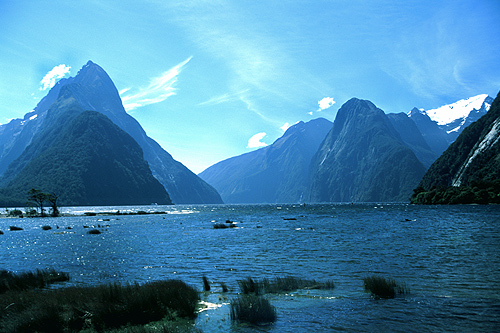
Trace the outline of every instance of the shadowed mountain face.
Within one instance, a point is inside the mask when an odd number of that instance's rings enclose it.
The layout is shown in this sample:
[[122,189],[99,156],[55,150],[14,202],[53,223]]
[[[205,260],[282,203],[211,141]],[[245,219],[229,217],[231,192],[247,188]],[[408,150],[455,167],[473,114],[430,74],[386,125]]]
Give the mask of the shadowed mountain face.
[[418,129],[414,121],[413,121],[404,113],[399,113],[397,114],[387,114],[389,120],[400,136],[403,142],[411,149],[422,164],[427,168],[436,160],[438,156],[429,146]]
[[51,141],[48,145],[35,139],[30,147],[34,151],[38,151],[35,157],[28,161],[18,174],[1,193],[6,199],[7,204],[14,204],[17,200],[22,206],[26,200],[26,192],[33,187],[47,192],[57,194],[60,198],[59,205],[124,205],[157,203],[162,204],[171,204],[171,200],[163,186],[153,177],[147,163],[143,158],[142,150],[133,138],[114,124],[104,115],[91,111],[80,112],[78,106],[73,105],[53,124],[54,128],[38,138],[50,137]]
[[313,202],[336,202],[407,201],[413,189],[425,172],[425,168],[412,151],[407,147],[387,116],[371,102],[354,98],[344,104],[339,110],[332,128],[312,160],[310,171],[311,186],[309,199]]
[[[96,111],[106,115],[109,119],[132,137],[142,149],[145,159],[148,163],[153,175],[166,189],[174,203],[222,203],[220,196],[215,189],[206,183],[179,162],[174,160],[157,142],[148,137],[138,122],[124,110],[118,91],[105,71],[97,65],[90,61],[77,73],[76,77],[60,80],[39,103],[33,112],[27,114],[22,121],[16,120],[0,127],[0,172],[4,173],[5,179],[1,182],[4,184],[13,179],[36,154],[33,152],[26,157],[20,157],[25,161],[9,167],[10,164],[22,155],[36,137],[43,133],[63,114],[65,105],[82,110]],[[53,108],[54,102],[57,108]]]
[[200,177],[217,189],[226,203],[292,203],[301,202],[305,199],[308,186],[309,165],[312,157],[332,125],[327,119],[319,118],[306,123],[300,122],[289,128],[282,137],[276,140],[272,145],[238,156],[219,162],[200,173]]

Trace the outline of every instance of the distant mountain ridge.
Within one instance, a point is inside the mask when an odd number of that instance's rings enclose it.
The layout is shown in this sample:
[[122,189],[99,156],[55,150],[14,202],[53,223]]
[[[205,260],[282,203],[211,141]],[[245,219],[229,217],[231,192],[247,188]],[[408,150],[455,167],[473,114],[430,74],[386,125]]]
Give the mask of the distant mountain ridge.
[[385,113],[369,101],[352,98],[339,109],[332,128],[313,158],[311,164],[311,184],[309,200],[313,202],[369,202],[376,201],[387,202],[408,200],[412,190],[421,178],[425,172],[425,168],[409,147],[407,147]]
[[[34,110],[26,115],[23,120],[14,120],[7,124],[0,126],[0,173],[4,175],[4,179],[1,183],[5,185],[8,181],[13,179],[33,156],[21,157],[24,152],[40,133],[59,117],[57,112],[47,113],[54,103],[74,103],[82,110],[97,111],[107,116],[114,123],[133,137],[143,150],[144,158],[148,163],[153,175],[166,189],[174,203],[222,203],[220,196],[215,189],[202,180],[179,162],[174,160],[157,142],[148,137],[138,122],[124,111],[121,99],[115,86],[105,71],[90,60],[78,73],[75,77],[60,80],[38,104]],[[20,157],[26,162],[16,164],[16,168],[12,167],[6,172],[10,165]]]
[[[415,108],[410,113],[386,114],[369,101],[354,98],[345,103],[338,112],[335,121],[329,130],[322,130],[324,138],[316,137],[315,144],[305,148],[303,143],[305,139],[296,135],[299,128],[309,132],[309,123],[299,123],[270,146],[216,163],[200,174],[203,179],[214,186],[228,203],[254,203],[277,202],[289,203],[304,202],[331,202],[408,201],[415,186],[419,183],[425,172],[448,146],[453,137],[446,132],[446,127],[459,120],[463,127],[478,115],[488,112],[490,98],[486,95],[480,95],[453,104],[436,109],[432,112],[435,119],[444,109],[450,122],[439,125],[424,112]],[[310,158],[310,164],[305,168],[303,162]],[[303,174],[305,169],[310,170],[306,178]],[[463,128],[459,128],[452,132],[460,133]],[[452,109],[459,112],[458,116],[453,114]],[[299,163],[301,172],[297,172]]]
[[269,203],[300,202],[304,200],[308,189],[309,164],[314,153],[331,127],[332,123],[324,118],[317,118],[306,123],[300,122],[292,126],[278,139],[272,145],[219,162],[203,171],[199,176],[217,189],[226,203]]

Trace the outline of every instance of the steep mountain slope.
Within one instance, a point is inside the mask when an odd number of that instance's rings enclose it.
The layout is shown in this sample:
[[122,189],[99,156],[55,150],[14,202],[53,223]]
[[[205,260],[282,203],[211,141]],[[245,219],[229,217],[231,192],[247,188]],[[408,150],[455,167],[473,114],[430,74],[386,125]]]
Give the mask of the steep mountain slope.
[[439,156],[434,152],[431,149],[424,139],[421,133],[418,129],[414,121],[413,121],[404,113],[400,113],[396,114],[387,114],[387,116],[405,144],[414,152],[416,156],[427,169],[437,158]]
[[[132,137],[110,121],[106,116],[92,111],[74,112],[78,109],[68,109],[67,117],[60,117],[58,123],[53,125],[57,130],[53,131],[52,140],[46,148],[29,161],[18,174],[0,194],[10,204],[24,205],[27,191],[32,188],[36,188],[59,195],[61,205],[116,205],[149,204],[153,202],[161,204],[171,204],[171,200],[163,186],[153,177],[147,163],[143,158],[142,150]],[[34,139],[32,145],[44,146]],[[42,140],[47,137],[39,136]]]
[[412,151],[404,143],[384,112],[369,101],[353,98],[344,104],[339,110],[331,130],[328,134],[312,160],[311,167],[311,181],[310,200],[314,202],[336,202],[407,201],[412,191],[425,172],[425,168]]
[[[39,103],[33,112],[27,114],[24,121],[12,121],[8,124],[0,126],[0,172],[5,171],[10,164],[22,154],[39,132],[44,132],[58,116],[58,112],[53,112],[49,115],[48,110],[54,104],[76,104],[82,110],[96,111],[105,115],[123,130],[132,136],[142,149],[146,160],[153,174],[162,184],[170,195],[174,203],[222,203],[220,196],[215,189],[202,180],[179,162],[174,160],[157,142],[148,137],[138,122],[124,110],[118,91],[105,71],[90,60],[78,73],[75,77],[60,80]],[[25,164],[25,163],[3,173],[8,180],[13,179]],[[23,157],[26,163],[36,155],[30,154],[29,158]]]
[[200,177],[217,189],[226,203],[294,203],[303,201],[308,185],[308,177],[310,160],[333,123],[325,119],[319,118],[306,123],[300,122],[290,127],[284,134],[271,145],[258,150],[222,161],[212,166],[200,173]]
[[493,102],[489,111],[478,120],[463,130],[456,140],[434,163],[429,169],[421,181],[412,198],[413,203],[477,203],[500,202],[500,94]]
[[465,99],[463,99],[451,104],[442,106],[438,108],[429,110],[419,110],[415,108],[410,111],[408,115],[417,125],[427,143],[435,153],[439,155],[452,143],[465,128],[488,112],[493,99],[486,94],[482,94]]

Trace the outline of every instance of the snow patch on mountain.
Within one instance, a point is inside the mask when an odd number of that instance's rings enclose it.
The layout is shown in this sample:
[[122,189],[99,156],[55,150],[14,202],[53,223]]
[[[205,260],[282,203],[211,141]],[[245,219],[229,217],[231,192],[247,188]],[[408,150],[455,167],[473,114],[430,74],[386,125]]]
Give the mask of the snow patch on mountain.
[[[486,94],[483,94],[465,99],[463,99],[451,104],[442,106],[438,108],[430,110],[424,111],[428,116],[439,125],[445,125],[450,123],[460,118],[464,119],[469,116],[470,112],[474,110],[479,110],[482,106],[485,100],[489,96]],[[487,102],[486,105],[486,111],[488,111],[490,106]]]

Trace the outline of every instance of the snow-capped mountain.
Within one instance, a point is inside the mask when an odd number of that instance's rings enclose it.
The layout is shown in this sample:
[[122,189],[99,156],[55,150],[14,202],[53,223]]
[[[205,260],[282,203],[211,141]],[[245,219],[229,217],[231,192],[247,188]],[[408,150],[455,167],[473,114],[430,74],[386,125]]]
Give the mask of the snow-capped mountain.
[[491,97],[486,94],[481,94],[433,109],[429,110],[418,109],[414,108],[407,114],[417,125],[428,144],[436,153],[440,154],[446,149],[448,145],[455,141],[464,128],[465,128],[488,112],[493,101]]
[[478,111],[484,107],[485,111],[487,112],[491,106],[492,98],[486,94],[482,94],[476,96],[465,99],[463,99],[451,104],[442,106],[438,108],[426,111],[425,112],[429,117],[439,125],[446,125],[454,122],[460,119],[465,120],[469,116],[472,111]]

